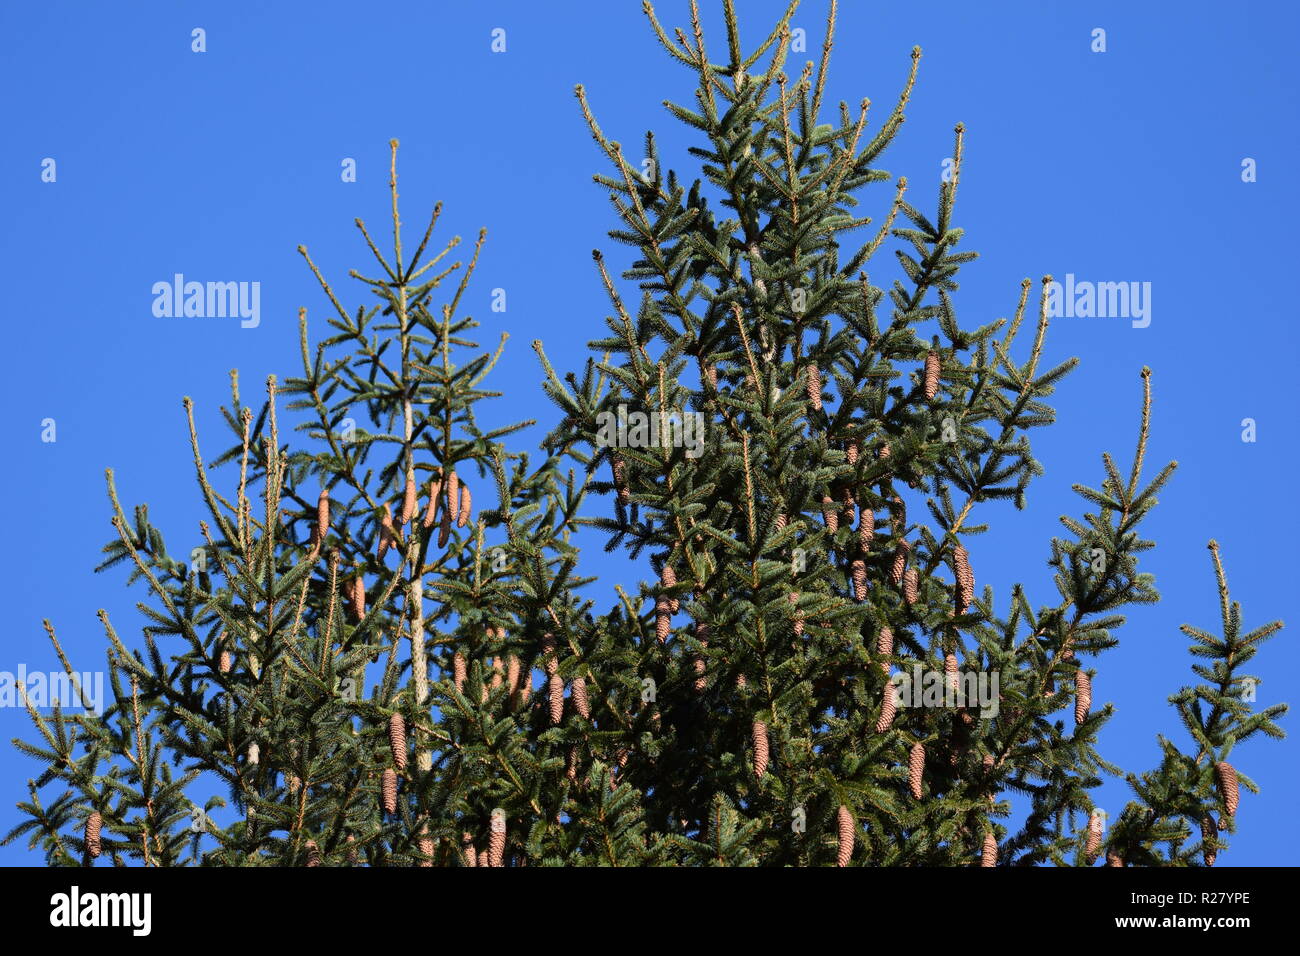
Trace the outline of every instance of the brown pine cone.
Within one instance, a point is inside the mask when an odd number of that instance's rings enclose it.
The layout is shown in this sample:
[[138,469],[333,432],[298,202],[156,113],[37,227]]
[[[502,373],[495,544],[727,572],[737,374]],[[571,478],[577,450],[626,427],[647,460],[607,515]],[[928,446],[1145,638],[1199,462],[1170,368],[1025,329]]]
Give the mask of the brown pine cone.
[[1088,718],[1091,702],[1091,686],[1089,677],[1083,670],[1077,670],[1075,677],[1075,690],[1076,694],[1075,711],[1076,724],[1081,724]]
[[328,491],[322,489],[318,499],[317,516],[314,539],[316,545],[322,544],[328,531],[330,520],[330,501]]
[[843,507],[842,512],[842,519],[844,524],[849,527],[856,523],[858,519],[858,513],[856,501],[852,493],[851,489],[846,486],[842,491],[841,499]]
[[460,502],[460,480],[453,468],[448,474],[446,483],[447,505],[447,513],[454,518],[458,518],[461,509]]
[[464,865],[468,867],[475,867],[477,863],[477,855],[473,843],[472,835],[468,832],[462,832],[462,852]]
[[384,812],[389,815],[395,815],[397,810],[397,796],[398,780],[396,771],[392,768],[386,768],[383,772],[381,782],[381,793]]
[[670,603],[667,599],[660,597],[656,603],[656,637],[660,644],[665,643],[671,633],[671,622]]
[[837,829],[837,867],[846,867],[851,860],[855,843],[856,829],[851,813],[845,805],[839,805],[836,815]]
[[225,674],[230,672],[233,667],[233,656],[229,650],[223,647],[219,656],[218,669],[220,673]]
[[799,592],[791,592],[788,597],[790,603],[796,606],[796,610],[793,619],[793,632],[796,637],[801,637],[804,633],[805,622],[803,613],[797,609],[800,596]]
[[545,633],[541,640],[541,647],[543,655],[543,665],[545,672],[549,677],[554,675],[558,667],[558,662],[556,658],[556,642],[554,636],[549,633]]
[[503,668],[503,661],[499,656],[493,658],[492,663],[493,673],[490,682],[490,690],[494,691],[501,687],[504,681]]
[[896,686],[891,682],[885,685],[881,713],[875,725],[876,734],[887,732],[891,726],[897,712],[896,693]]
[[886,442],[880,449],[878,455],[878,459],[887,459],[891,457],[890,445]]
[[1203,861],[1207,867],[1212,867],[1217,857],[1216,833],[1217,827],[1213,815],[1207,814],[1200,822],[1203,841]]
[[985,834],[981,855],[980,867],[995,867],[997,862],[998,850],[998,841],[991,830]]
[[318,846],[314,840],[308,840],[305,845],[306,855],[306,867],[319,867],[321,862],[321,855]]
[[[665,564],[660,575],[661,585],[664,589],[675,587],[677,583],[677,578],[674,569],[670,566]],[[674,597],[669,597],[669,612],[676,614],[680,609],[680,603],[678,599]]]
[[563,682],[557,674],[552,674],[548,680],[548,700],[550,721],[552,725],[557,725],[561,722],[563,715]]
[[400,525],[404,527],[409,524],[418,510],[418,499],[417,486],[413,477],[408,477],[405,485],[401,515]]
[[571,685],[571,700],[578,715],[587,720],[590,716],[590,707],[585,678],[580,676],[574,678]]
[[877,654],[883,657],[888,657],[892,655],[894,644],[894,636],[891,629],[887,626],[883,626],[879,633],[877,641]]
[[435,846],[435,841],[428,835],[427,826],[422,829],[417,845],[421,858],[419,866],[424,868],[433,866],[433,858]]
[[452,523],[452,514],[449,508],[444,508],[441,515],[437,545],[440,549],[446,546],[450,538]]
[[825,525],[827,529],[831,534],[835,534],[838,530],[839,518],[838,513],[833,501],[829,495],[824,495],[822,499],[822,514]]
[[1101,816],[1094,811],[1090,816],[1088,826],[1088,833],[1085,851],[1085,856],[1089,864],[1093,863],[1099,854],[1103,832]]
[[504,852],[507,840],[506,830],[503,821],[499,829],[493,823],[489,828],[488,851],[488,865],[492,867],[504,867]]
[[867,599],[867,572],[865,562],[861,559],[855,559],[851,564],[851,574],[855,601],[862,602]]
[[922,743],[916,742],[911,748],[909,756],[908,778],[910,791],[914,799],[921,800],[922,792],[922,784],[925,762],[925,749]]
[[853,438],[847,443],[846,452],[847,463],[851,466],[856,465],[860,454],[860,445],[857,438]]
[[945,658],[945,676],[947,685],[955,694],[960,685],[959,667],[959,663],[955,653],[949,652]]
[[349,834],[347,838],[348,850],[347,848],[346,858],[349,865],[357,865],[359,862],[359,853],[355,846],[355,835]]
[[350,594],[345,594],[346,602],[354,623],[359,621],[365,616],[366,606],[366,596],[364,582],[361,577],[351,578]]
[[102,815],[97,811],[92,811],[85,821],[84,830],[84,840],[87,852],[92,859],[100,857],[102,850],[102,841],[101,837],[102,823]]
[[463,694],[467,673],[467,667],[466,662],[462,654],[457,650],[453,655],[452,665],[453,673],[453,683],[457,691]]
[[391,504],[385,503],[383,516],[381,520],[381,524],[377,538],[377,560],[382,561],[388,549],[396,543],[396,533],[393,522]]
[[907,604],[915,604],[918,598],[919,574],[917,568],[909,568],[905,572],[903,577],[902,588],[904,598]]
[[484,868],[491,866],[488,850],[485,848],[478,851],[477,856],[477,866]]
[[442,482],[440,477],[431,478],[428,495],[428,502],[423,520],[423,527],[427,530],[433,527],[436,520],[439,502],[442,492]]
[[875,517],[872,509],[864,507],[860,512],[858,532],[858,542],[861,553],[865,555],[869,552],[874,536]]
[[755,720],[752,725],[753,761],[753,768],[756,779],[761,780],[765,773],[769,762],[769,744],[767,727],[764,722]]
[[407,733],[405,721],[401,714],[395,713],[390,716],[388,731],[390,746],[394,764],[398,772],[404,772],[407,764]]
[[716,366],[710,364],[705,367],[705,375],[708,381],[714,390],[716,390],[718,386],[718,374]]
[[783,511],[778,513],[775,519],[775,527],[777,531],[784,530],[788,524],[788,518],[785,512]]
[[[696,694],[703,693],[707,685],[706,670],[707,666],[705,657],[702,653],[694,656],[693,663],[693,668],[695,675],[693,689]],[[702,647],[707,648],[708,644],[707,634],[708,626],[704,624],[696,624],[696,634]]]
[[823,406],[821,393],[822,389],[820,370],[814,365],[808,365],[807,370],[807,377],[806,388],[808,399],[814,410],[821,410]]
[[910,546],[906,540],[902,539],[896,544],[890,571],[890,581],[895,586],[899,586],[902,582],[907,563]]
[[953,564],[956,581],[959,613],[963,613],[973,602],[975,581],[969,562],[968,553],[963,546],[957,545],[953,553]]
[[1116,852],[1112,850],[1107,852],[1107,867],[1117,867],[1121,868],[1125,866],[1123,858]]
[[940,361],[937,353],[932,350],[926,356],[924,367],[924,394],[927,401],[932,400],[937,393],[940,381]]
[[462,484],[460,506],[457,522],[457,527],[465,527],[468,523],[472,515],[472,496],[470,488],[467,484]]
[[576,783],[578,779],[577,765],[578,749],[576,745],[570,745],[567,752],[566,759],[566,778],[572,783]]
[[521,663],[516,655],[512,654],[507,657],[506,682],[510,696],[514,697],[518,695],[521,672]]
[[626,465],[621,456],[615,455],[611,457],[612,481],[615,487],[619,504],[626,504],[630,499],[630,491],[626,483]]
[[1239,787],[1235,769],[1224,760],[1215,765],[1215,771],[1218,789],[1228,816],[1235,816],[1239,801]]

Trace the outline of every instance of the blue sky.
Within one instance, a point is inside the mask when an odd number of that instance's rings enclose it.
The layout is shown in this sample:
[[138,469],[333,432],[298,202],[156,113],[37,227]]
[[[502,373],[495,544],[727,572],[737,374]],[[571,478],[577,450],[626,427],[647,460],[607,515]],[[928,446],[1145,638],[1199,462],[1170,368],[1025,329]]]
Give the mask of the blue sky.
[[[505,330],[513,336],[493,381],[508,392],[484,416],[489,423],[548,414],[530,341],[541,337],[557,367],[577,368],[608,307],[589,259],[593,246],[624,256],[605,236],[613,213],[590,173],[606,170],[578,112],[572,86],[581,81],[607,134],[631,146],[655,128],[666,163],[688,170],[687,137],[659,104],[690,101],[693,78],[661,51],[634,0],[611,2],[425,4],[9,3],[0,10],[5,146],[0,155],[9,363],[2,498],[9,505],[0,579],[8,583],[0,671],[56,667],[39,622],[49,616],[81,669],[102,667],[104,640],[94,612],[106,607],[124,631],[137,620],[122,571],[91,575],[110,530],[102,470],[114,466],[124,504],[146,501],[174,550],[188,549],[199,514],[180,398],[192,396],[209,449],[217,448],[217,406],[229,398],[228,371],[237,367],[250,397],[270,373],[294,374],[298,306],[323,323],[327,304],[294,247],[301,242],[353,303],[362,301],[346,270],[371,267],[352,217],[385,227],[388,139],[399,138],[402,208],[413,229],[436,199],[444,200],[441,235],[489,233],[468,304],[487,344]],[[982,258],[965,267],[955,304],[966,326],[1010,313],[1023,276],[1151,283],[1151,324],[1111,318],[1058,318],[1049,334],[1045,360],[1082,359],[1058,392],[1059,424],[1034,437],[1046,473],[1031,489],[1027,511],[985,505],[993,530],[971,547],[981,585],[1024,581],[1035,604],[1054,600],[1044,560],[1060,514],[1080,512],[1069,485],[1101,482],[1100,452],[1132,455],[1143,364],[1155,371],[1151,468],[1175,458],[1181,465],[1146,530],[1159,546],[1144,561],[1164,599],[1132,613],[1120,647],[1101,658],[1093,699],[1119,707],[1102,739],[1106,756],[1130,771],[1154,765],[1157,731],[1179,734],[1166,698],[1191,677],[1181,622],[1217,630],[1217,601],[1206,542],[1217,537],[1248,627],[1290,616],[1297,510],[1278,498],[1300,462],[1295,396],[1288,380],[1298,340],[1284,281],[1296,262],[1294,160],[1296,149],[1295,6],[1279,3],[846,3],[842,4],[827,101],[893,103],[914,43],[925,50],[907,124],[879,166],[914,183],[910,199],[927,209],[958,120],[968,128],[956,223]],[[1239,833],[1220,866],[1300,863],[1296,744],[1263,740],[1239,748],[1233,759],[1265,792],[1243,795]],[[152,286],[173,276],[261,283],[261,323],[154,317]],[[1261,702],[1299,701],[1297,636],[1289,627],[1257,658]],[[8,830],[35,764],[0,746],[0,831]],[[747,43],[759,41],[784,4],[742,0]],[[818,53],[826,3],[807,0],[792,24],[808,31],[809,57]],[[23,711],[0,707],[0,740],[29,733]],[[1120,782],[1104,788],[1098,802],[1116,813],[1128,796]],[[687,26],[685,2],[660,0],[663,21]],[[34,862],[19,845],[0,849],[0,864]],[[620,571],[592,542],[588,569]],[[893,189],[882,185],[868,203],[881,216]],[[489,311],[491,289],[507,290],[507,312]],[[207,52],[191,52],[193,28],[206,30]],[[357,182],[341,182],[343,159],[356,160]],[[492,29],[505,29],[506,52],[491,52]],[[1256,160],[1257,182],[1242,182],[1243,159]],[[56,420],[57,442],[40,440],[45,418]],[[1106,30],[1106,52],[1090,51],[1096,27]],[[56,160],[57,181],[42,182],[44,159]],[[1256,421],[1256,441],[1241,440],[1245,418]],[[609,604],[613,576],[592,594]],[[719,48],[717,5],[705,0]]]

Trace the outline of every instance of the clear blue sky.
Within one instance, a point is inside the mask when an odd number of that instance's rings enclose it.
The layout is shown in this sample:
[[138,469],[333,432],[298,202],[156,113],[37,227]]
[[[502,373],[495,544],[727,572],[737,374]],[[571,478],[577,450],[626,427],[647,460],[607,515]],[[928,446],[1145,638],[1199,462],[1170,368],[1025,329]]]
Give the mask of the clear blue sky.
[[[504,329],[513,337],[495,382],[509,392],[487,415],[490,422],[546,414],[530,340],[541,337],[557,366],[576,369],[607,308],[589,259],[593,246],[623,256],[604,235],[613,213],[589,174],[604,171],[571,92],[582,81],[606,132],[630,146],[654,127],[668,162],[686,169],[685,135],[659,105],[666,97],[689,103],[693,80],[658,48],[635,0],[599,3],[68,3],[6,3],[0,13],[4,145],[0,165],[9,364],[2,487],[8,511],[0,577],[6,584],[0,670],[55,668],[39,622],[49,616],[81,669],[102,667],[104,640],[94,613],[104,606],[124,631],[139,622],[121,571],[91,575],[110,530],[102,469],[114,466],[125,505],[147,500],[173,551],[188,552],[200,517],[180,398],[193,396],[211,450],[234,366],[251,398],[269,373],[294,374],[298,306],[323,322],[327,305],[294,247],[302,242],[353,304],[363,299],[345,271],[371,266],[351,218],[384,227],[388,139],[399,138],[402,205],[413,228],[436,198],[444,200],[443,235],[490,233],[468,304],[489,343]],[[1292,370],[1298,345],[1293,304],[1283,287],[1295,268],[1296,36],[1296,6],[1282,3],[846,3],[842,7],[828,101],[892,103],[915,43],[925,52],[908,123],[880,166],[913,182],[912,199],[927,209],[957,120],[967,124],[966,158],[956,220],[983,258],[965,267],[956,306],[967,326],[1009,313],[1023,276],[1152,283],[1152,323],[1140,330],[1124,319],[1059,318],[1048,337],[1047,359],[1082,358],[1057,395],[1061,422],[1034,439],[1046,473],[1031,490],[1027,512],[986,505],[995,530],[971,546],[981,584],[1024,580],[1036,605],[1054,600],[1044,560],[1061,512],[1079,513],[1071,483],[1099,484],[1101,451],[1131,455],[1143,364],[1154,368],[1153,467],[1175,458],[1182,464],[1147,529],[1160,546],[1144,560],[1165,600],[1132,613],[1119,649],[1101,658],[1093,699],[1120,708],[1102,739],[1107,757],[1132,771],[1154,765],[1157,730],[1179,734],[1166,698],[1190,677],[1181,622],[1217,629],[1217,604],[1206,541],[1217,536],[1248,627],[1292,616],[1298,514],[1286,490],[1300,463]],[[1233,757],[1265,790],[1242,796],[1241,831],[1219,865],[1300,863],[1296,744],[1259,740]],[[261,282],[261,326],[244,330],[235,319],[155,319],[151,286],[180,272],[193,279]],[[29,728],[22,710],[0,708],[0,832],[8,829],[35,765],[6,745]],[[1261,702],[1300,701],[1297,619],[1258,657]],[[750,42],[779,15],[777,0],[743,0]],[[794,22],[818,51],[825,2],[807,0]],[[688,26],[685,0],[660,0],[663,21]],[[1115,814],[1128,796],[1117,781],[1098,800]],[[7,847],[0,863],[36,862],[19,846]],[[592,543],[587,568],[617,569]],[[507,289],[508,311],[488,310],[494,287]],[[358,182],[339,180],[344,157],[357,160]],[[190,52],[193,28],[206,29],[207,53]],[[1091,30],[1105,28],[1108,51],[1091,53]],[[1242,183],[1241,161],[1257,160],[1258,182]],[[57,443],[40,441],[44,418],[57,420]],[[507,52],[492,53],[490,32],[505,29]],[[1257,442],[1242,442],[1242,419],[1257,421]],[[44,158],[57,161],[57,182],[41,182]],[[608,605],[614,578],[593,593]],[[876,191],[877,216],[893,190]]]

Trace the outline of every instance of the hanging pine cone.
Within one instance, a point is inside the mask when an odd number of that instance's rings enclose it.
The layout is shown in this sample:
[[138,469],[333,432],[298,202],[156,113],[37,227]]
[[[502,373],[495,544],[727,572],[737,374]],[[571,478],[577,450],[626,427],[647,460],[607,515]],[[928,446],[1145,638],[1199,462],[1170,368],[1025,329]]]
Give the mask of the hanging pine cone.
[[821,393],[822,389],[820,370],[814,365],[808,365],[807,370],[807,380],[806,387],[808,399],[814,410],[821,410],[823,406]]
[[366,595],[364,581],[360,576],[352,579],[351,597],[349,602],[349,606],[354,622],[359,622],[366,614]]
[[855,842],[855,826],[851,813],[845,805],[839,805],[836,815],[837,829],[837,867],[846,867],[851,860]]
[[843,507],[842,510],[842,521],[847,527],[851,527],[858,521],[858,516],[857,505],[851,489],[846,486],[842,491],[841,498]]
[[467,525],[472,514],[472,495],[468,484],[462,484],[459,511],[457,521],[457,526],[462,528]]
[[767,727],[764,722],[755,720],[752,726],[753,760],[753,768],[756,779],[761,780],[765,774],[769,761],[769,744]]
[[512,654],[507,657],[506,684],[509,692],[512,697],[518,694],[519,682],[521,674],[521,663],[516,655]]
[[1203,842],[1203,861],[1207,867],[1212,867],[1217,857],[1216,831],[1217,827],[1213,816],[1208,814],[1201,819],[1200,823]]
[[851,564],[851,574],[855,601],[862,602],[867,599],[867,572],[865,562],[861,559],[855,559]]
[[825,525],[829,533],[833,534],[837,533],[839,520],[838,512],[833,501],[829,495],[824,495],[822,499],[822,514]]
[[1095,810],[1090,816],[1088,827],[1088,833],[1085,851],[1085,857],[1090,865],[1094,862],[1099,854],[1103,833],[1102,818]]
[[959,668],[959,663],[955,653],[949,652],[945,657],[945,677],[948,688],[955,694],[958,690],[960,685]]
[[980,867],[995,867],[997,862],[998,846],[997,840],[992,831],[990,831],[985,834],[981,855]]
[[421,859],[419,865],[421,868],[429,868],[433,866],[433,859],[435,844],[433,839],[428,835],[427,826],[421,829],[421,834],[418,840],[418,848]]
[[462,852],[464,865],[468,867],[475,867],[477,863],[477,856],[473,842],[472,835],[468,832],[462,832]]
[[395,815],[397,811],[397,797],[398,779],[396,771],[392,768],[386,768],[383,772],[381,782],[381,793],[384,812],[389,815]]
[[541,647],[543,655],[543,665],[545,672],[548,676],[554,676],[558,667],[558,662],[556,658],[556,642],[554,636],[549,633],[545,633],[541,640]]
[[1107,852],[1107,867],[1116,867],[1121,868],[1126,866],[1122,857],[1123,856],[1112,850]]
[[407,733],[405,721],[401,714],[395,713],[390,716],[388,731],[390,746],[394,764],[398,772],[404,772],[407,765]]
[[494,657],[492,661],[493,674],[490,683],[490,689],[494,691],[501,687],[504,681],[503,668],[503,663],[500,657]]
[[580,717],[587,720],[590,716],[590,707],[585,678],[580,676],[573,679],[571,686],[571,699],[575,710]]
[[[677,583],[677,578],[673,568],[665,563],[661,572],[660,578],[662,587],[666,589],[675,587]],[[677,598],[669,597],[669,611],[674,614],[678,612],[680,608],[680,603]]]
[[309,840],[305,842],[306,860],[306,867],[319,867],[321,862],[321,856],[319,848],[314,840]]
[[860,510],[858,537],[859,549],[863,555],[868,554],[874,537],[875,516],[873,510],[865,507]]
[[413,477],[408,477],[405,485],[400,524],[403,527],[407,526],[418,510],[418,499],[417,486]]
[[1239,790],[1237,776],[1233,767],[1224,760],[1215,765],[1215,771],[1218,790],[1228,816],[1235,816],[1239,801]]
[[617,492],[617,499],[620,504],[626,504],[630,499],[630,491],[626,483],[626,465],[621,456],[615,455],[611,457],[612,481]]
[[906,540],[900,540],[895,547],[890,572],[891,583],[895,586],[899,586],[902,582],[907,563],[910,546]]
[[975,581],[969,562],[968,553],[963,546],[957,545],[953,553],[953,563],[955,575],[958,610],[959,614],[965,613],[966,609],[973,603]]
[[917,742],[912,745],[909,756],[908,778],[910,791],[914,799],[921,800],[922,792],[922,784],[925,762],[925,749],[922,743]]
[[892,655],[894,644],[894,636],[891,629],[887,626],[883,626],[880,630],[877,641],[877,654],[882,657],[888,657]]
[[460,514],[460,479],[454,469],[448,472],[446,485],[447,501],[447,513],[455,519]]
[[428,495],[428,501],[423,520],[423,526],[425,530],[432,528],[436,520],[439,500],[442,493],[442,482],[440,477],[436,477],[431,480]]
[[507,840],[507,835],[503,820],[499,824],[495,822],[489,827],[488,852],[488,865],[492,867],[504,867],[504,852]]
[[557,725],[561,722],[563,715],[563,682],[557,674],[552,674],[548,680],[548,700],[550,721],[552,725]]
[[896,686],[891,682],[885,685],[881,712],[875,725],[875,734],[886,733],[891,727],[897,711]]
[[347,838],[347,848],[346,857],[348,864],[354,866],[359,863],[359,853],[355,846],[355,835],[349,834]]
[[785,512],[781,511],[776,515],[775,522],[775,527],[777,531],[784,530],[788,524],[788,518]]
[[328,491],[322,489],[319,496],[318,501],[314,543],[318,546],[324,541],[328,531],[330,520],[330,501]]
[[384,513],[381,519],[381,525],[377,539],[377,560],[382,561],[388,549],[396,543],[396,532],[393,521],[391,505],[386,502],[384,506]]
[[927,401],[932,400],[937,393],[940,381],[940,361],[937,353],[932,350],[927,353],[924,365],[924,394]]
[[716,390],[718,386],[718,374],[716,366],[711,364],[705,367],[705,375],[708,381],[714,390]]
[[915,604],[918,598],[919,576],[919,571],[915,568],[908,568],[903,575],[902,590],[906,603],[910,605]]
[[857,438],[853,438],[847,443],[846,452],[847,463],[851,466],[856,465],[860,455],[860,445]]
[[464,689],[467,673],[467,667],[466,662],[462,654],[457,650],[453,655],[452,665],[453,675],[453,683],[458,693],[464,693]]
[[218,669],[220,673],[225,674],[230,673],[233,667],[233,656],[230,651],[223,646],[220,652],[218,664]]
[[1083,670],[1077,670],[1075,676],[1075,690],[1076,694],[1075,711],[1076,724],[1081,724],[1088,718],[1091,701],[1091,686],[1089,677]]
[[801,637],[804,633],[805,622],[803,613],[797,609],[800,598],[800,592],[791,592],[788,596],[789,602],[796,607],[793,619],[793,630],[795,637]]
[[[707,685],[706,668],[707,668],[705,656],[701,653],[695,655],[693,661],[693,668],[695,675],[693,683],[693,689],[696,694],[703,693]],[[703,649],[708,647],[708,625],[697,623],[695,628],[697,637]]]
[[444,508],[441,515],[437,545],[440,549],[446,546],[450,537],[452,525],[452,515],[449,508]]
[[660,644],[665,643],[671,633],[671,603],[665,598],[661,597],[656,600],[656,637]]
[[478,851],[477,856],[477,866],[484,868],[491,866],[488,850],[486,848]]
[[102,850],[101,830],[102,826],[102,815],[97,811],[92,811],[85,821],[84,830],[84,840],[87,852],[92,859],[100,857]]

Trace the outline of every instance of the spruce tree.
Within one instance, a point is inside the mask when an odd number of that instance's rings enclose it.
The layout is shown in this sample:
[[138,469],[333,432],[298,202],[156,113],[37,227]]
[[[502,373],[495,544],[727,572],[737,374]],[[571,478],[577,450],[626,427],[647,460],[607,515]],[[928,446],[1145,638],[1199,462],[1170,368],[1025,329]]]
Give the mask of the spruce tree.
[[[1058,594],[1046,603],[977,586],[988,503],[1024,504],[1038,465],[1028,433],[1055,420],[1049,398],[1075,361],[1049,366],[1047,288],[1023,282],[1011,317],[964,329],[955,312],[958,271],[974,258],[953,218],[962,160],[962,126],[931,216],[914,207],[900,178],[878,224],[857,207],[892,177],[876,164],[901,127],[920,61],[917,49],[894,108],[870,129],[866,102],[822,118],[837,6],[831,2],[820,62],[786,73],[793,2],[763,41],[746,54],[732,0],[723,0],[726,54],[710,54],[694,1],[690,29],[669,32],[645,4],[653,34],[698,83],[693,104],[667,109],[698,136],[698,173],[667,168],[650,133],[633,159],[600,128],[581,86],[578,105],[612,172],[598,176],[620,219],[609,235],[634,253],[620,280],[598,251],[594,268],[613,310],[581,373],[556,371],[537,342],[544,391],[561,411],[536,455],[516,447],[528,422],[484,432],[474,413],[502,348],[481,351],[462,307],[484,234],[467,262],[447,262],[458,240],[431,252],[438,209],[410,255],[404,249],[393,142],[391,251],[357,224],[379,272],[353,275],[377,299],[349,309],[302,249],[329,307],[328,334],[314,344],[301,312],[301,372],[247,405],[232,374],[226,447],[205,456],[188,399],[187,424],[204,519],[197,560],[176,559],[143,504],[128,512],[107,476],[114,532],[100,569],[125,568],[147,621],[138,642],[125,639],[102,611],[114,700],[103,714],[29,711],[38,734],[15,744],[42,764],[14,831],[54,865],[449,865],[1210,865],[1234,829],[1240,788],[1255,785],[1228,762],[1235,743],[1259,732],[1275,737],[1285,705],[1251,709],[1241,669],[1280,622],[1245,634],[1212,542],[1223,620],[1221,637],[1188,626],[1198,683],[1171,698],[1193,743],[1190,754],[1162,735],[1158,767],[1128,777],[1135,799],[1105,828],[1090,795],[1115,768],[1096,748],[1113,708],[1091,701],[1091,683],[1130,606],[1157,601],[1140,528],[1175,466],[1145,474],[1153,385],[1144,368],[1136,448],[1125,468],[1104,454],[1097,487],[1075,486],[1084,504],[1048,546]],[[974,674],[998,677],[995,712],[954,694],[901,707],[891,675],[921,669],[944,691]],[[580,571],[579,540],[626,553],[646,576],[611,593]],[[902,277],[879,287],[867,270],[889,242]],[[51,626],[48,634],[72,680],[76,674]]]

